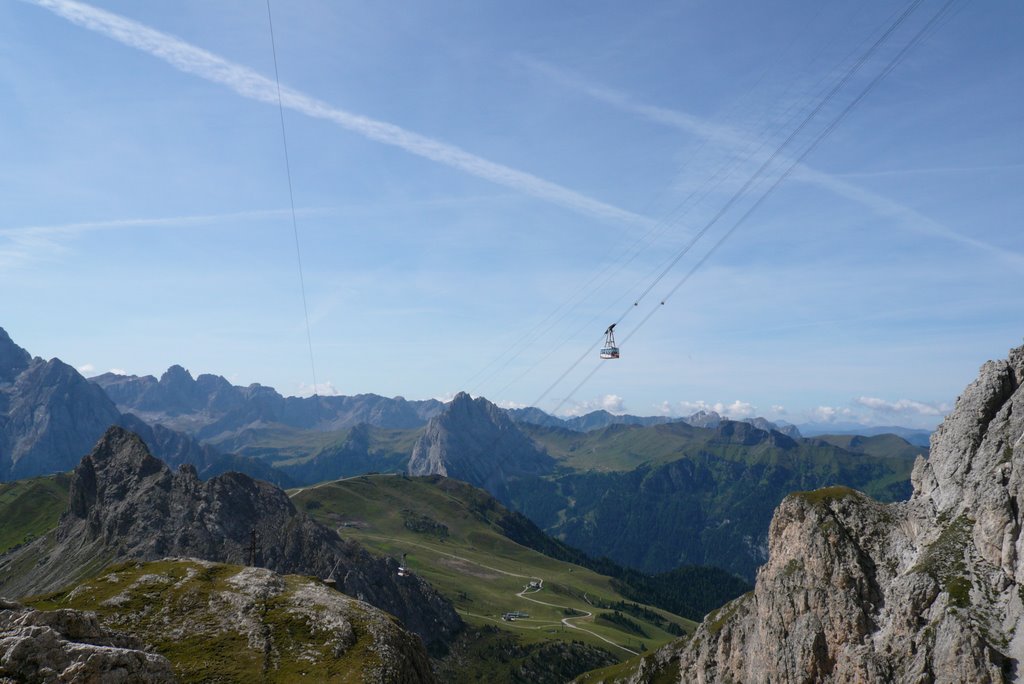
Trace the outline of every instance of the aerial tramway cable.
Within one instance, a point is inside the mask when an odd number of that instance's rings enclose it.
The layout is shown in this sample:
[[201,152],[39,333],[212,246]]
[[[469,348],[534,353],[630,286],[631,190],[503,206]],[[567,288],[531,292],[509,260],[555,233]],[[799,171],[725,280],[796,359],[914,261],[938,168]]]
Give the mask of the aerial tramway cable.
[[[881,81],[894,70],[906,56],[926,35],[930,34],[936,25],[948,12],[956,0],[947,0],[915,35],[911,38],[887,64],[812,140],[804,150],[792,160],[783,171],[710,249],[659,302],[622,341],[624,345],[690,278],[774,191],[790,174],[801,161],[806,158]],[[760,176],[780,153],[821,110],[850,80],[870,58],[920,5],[924,0],[914,0],[872,45],[808,115],[796,130],[790,134],[774,153],[727,203],[730,208],[739,195],[751,186],[756,176]],[[719,212],[671,262],[644,291],[643,298],[663,279],[704,233],[725,214],[724,210]],[[597,364],[554,409],[555,413],[592,377],[603,364]],[[541,399],[545,398],[585,357],[585,353],[542,394]],[[620,322],[637,305],[639,301],[627,309],[616,323]]]
[[281,132],[291,216],[300,288],[313,386],[313,394],[316,425],[321,425],[320,408],[315,360],[314,356],[301,252],[291,172],[282,96],[270,0],[266,0],[269,31],[272,50]]
[[[644,243],[651,243],[662,234],[677,224],[685,214],[702,202],[708,195],[732,177],[736,171],[758,157],[770,140],[788,128],[788,122],[800,120],[802,105],[794,102],[776,123],[769,121],[764,124],[758,133],[748,139],[743,145],[743,150],[735,153],[697,187],[693,190],[666,216],[661,219],[644,235],[632,244],[614,269],[610,271],[612,265],[607,266],[526,335],[518,337],[514,344],[488,365],[488,367],[507,355],[505,362],[489,374],[474,387],[474,391],[524,353],[526,347],[545,333],[536,333],[542,324],[564,307],[569,306],[580,293],[588,291],[593,283],[604,273],[608,273],[598,287],[607,284],[613,276],[639,256],[646,247]],[[592,327],[597,320],[606,319],[608,306],[603,311],[581,326],[560,343],[549,348],[547,352],[498,390],[499,395],[538,367],[568,342],[577,338],[581,331]],[[760,83],[780,59],[782,55],[795,41],[790,41],[785,49],[775,57],[772,64],[758,78],[751,90]],[[866,38],[863,45],[854,50],[848,58],[854,59],[871,40]],[[700,233],[681,251],[684,255],[702,237]],[[570,307],[549,326],[548,330],[572,312]],[[880,30],[899,14],[898,9],[881,25]],[[713,136],[709,133],[704,138],[698,149],[702,149]],[[586,352],[570,367],[569,372],[586,358]],[[800,29],[799,34],[804,34],[817,15]],[[635,307],[646,293],[640,297],[628,297]],[[671,262],[666,266],[659,266],[654,273],[671,268]],[[783,96],[795,86],[795,80],[784,91]],[[546,392],[534,405],[544,398]],[[822,93],[827,89],[823,84]],[[623,316],[632,308],[628,307]],[[818,90],[817,84],[812,90]],[[746,194],[741,190],[740,195]]]
[[[524,334],[518,335],[515,341],[471,376],[465,384],[474,393],[523,354],[528,347],[549,332],[581,304],[586,293],[602,287],[625,268],[659,237],[677,224],[679,220],[730,177],[734,171],[748,162],[767,144],[772,123],[767,121],[760,131],[747,142],[744,151],[736,152],[713,174],[694,189],[667,214],[654,223],[646,233],[637,239],[624,250],[617,246],[610,249],[606,258],[619,254],[624,256],[603,268],[577,289],[551,312]],[[750,96],[798,40],[794,38],[788,41],[765,66],[752,85],[728,109],[737,113],[743,100]],[[496,394],[500,394],[531,372],[565,344],[575,338],[583,330],[592,326],[592,321],[586,323],[507,383]],[[686,169],[715,136],[705,132],[695,152],[689,154],[681,170]],[[819,4],[816,11],[796,32],[797,37],[804,34],[820,15],[824,4]],[[665,194],[670,183],[666,182],[656,196]],[[783,97],[795,86],[795,81],[786,86]],[[605,318],[605,313],[595,315],[594,321]],[[798,106],[795,102],[788,110]],[[647,204],[653,204],[654,197]]]

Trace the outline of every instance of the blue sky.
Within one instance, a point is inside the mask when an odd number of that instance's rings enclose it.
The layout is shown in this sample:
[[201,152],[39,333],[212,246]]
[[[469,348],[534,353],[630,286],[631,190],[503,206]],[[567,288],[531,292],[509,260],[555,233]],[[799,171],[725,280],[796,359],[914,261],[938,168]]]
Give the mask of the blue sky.
[[[890,2],[648,2],[641,7],[613,2],[276,3],[273,15],[313,358],[321,391],[445,398],[464,388],[500,403],[576,413],[599,407],[639,414],[687,414],[703,407],[797,422],[828,420],[932,427],[985,360],[1001,357],[1024,336],[1024,231],[1024,96],[1023,6],[1013,1],[956,2],[805,158],[786,172],[943,4],[925,0],[830,98],[824,98],[897,15]],[[0,325],[33,354],[59,357],[93,375],[110,369],[158,375],[171,364],[308,395],[313,383],[265,5],[261,2],[74,2],[6,0],[0,14]],[[601,364],[594,347],[606,325],[625,313],[618,326],[622,359]],[[752,208],[748,218],[703,262],[710,249]]]

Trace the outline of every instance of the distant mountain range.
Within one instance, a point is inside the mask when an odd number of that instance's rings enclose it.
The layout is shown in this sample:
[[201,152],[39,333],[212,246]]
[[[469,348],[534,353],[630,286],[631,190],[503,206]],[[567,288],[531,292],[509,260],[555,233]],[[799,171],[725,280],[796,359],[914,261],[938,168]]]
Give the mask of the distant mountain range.
[[259,460],[226,454],[209,444],[203,444],[190,435],[170,429],[158,423],[151,424],[130,413],[120,411],[101,386],[88,381],[74,368],[55,358],[48,361],[33,356],[13,342],[7,333],[0,327],[0,481],[10,480],[72,470],[110,425],[122,425],[141,435],[156,455],[172,465],[191,463],[204,478],[229,470],[241,471],[278,484],[289,484],[288,476]]
[[765,556],[767,527],[773,507],[790,491],[833,484],[854,485],[888,501],[906,496],[912,460],[926,451],[900,440],[876,439],[866,444],[839,436],[805,439],[794,426],[774,424],[760,417],[739,423],[707,410],[682,419],[617,415],[601,410],[563,421],[535,408],[504,410],[482,398],[462,393],[449,403],[377,396],[286,397],[263,385],[235,386],[222,377],[205,373],[195,378],[182,366],[173,366],[159,378],[103,374],[88,381],[62,361],[34,359],[3,333],[0,337],[0,480],[71,470],[111,423],[139,433],[155,455],[173,466],[188,463],[205,479],[233,469],[283,486],[308,484],[375,471],[448,475],[483,488],[564,540],[594,556],[605,556],[645,571],[664,571],[683,564],[714,564],[750,578]]
[[676,682],[1019,682],[1024,653],[1020,638],[1024,615],[1024,559],[1020,551],[1024,540],[1019,513],[1024,503],[1024,447],[1024,346],[1010,350],[1008,358],[986,362],[935,433],[929,460],[919,459],[913,469],[913,492],[908,501],[888,506],[844,486],[791,494],[778,506],[771,524],[769,560],[759,569],[755,589],[708,615],[696,634],[620,667],[610,676],[597,672],[581,681]]
[[330,431],[348,428],[364,423],[380,427],[406,429],[419,427],[443,409],[444,403],[437,400],[408,401],[401,397],[389,398],[371,394],[348,396],[284,397],[271,387],[255,384],[245,387],[234,386],[221,376],[202,374],[195,378],[181,366],[173,365],[158,379],[152,376],[117,375],[109,372],[89,379],[102,388],[121,410],[131,411],[146,420],[191,433],[201,440],[218,441],[259,424],[277,424],[291,428]]
[[894,434],[917,446],[929,447],[930,438],[933,431],[895,426],[867,426],[847,423],[835,424],[823,423],[825,424],[805,424],[800,426],[801,431],[808,436],[812,436],[828,434],[835,435],[852,435],[873,436],[885,434]]
[[[597,410],[578,417],[563,419],[552,416],[537,408],[530,407],[518,409],[507,409],[508,413],[515,422],[528,423],[545,427],[560,427],[579,432],[598,430],[614,425],[652,426],[676,422],[681,422],[697,427],[715,428],[725,420],[729,420],[716,412],[703,410],[686,417],[678,417],[674,418],[662,416],[643,417],[626,414],[613,414],[604,410]],[[774,430],[792,437],[800,437],[801,433],[796,426],[786,423],[775,423],[761,417],[742,420],[762,430]]]
[[916,458],[926,451],[894,436],[863,438],[793,438],[776,430],[762,430],[748,423],[719,420],[715,428],[696,427],[680,421],[643,425],[620,423],[582,433],[564,427],[510,422],[486,400],[460,393],[445,411],[431,419],[416,445],[409,467],[410,474],[450,474],[492,492],[505,504],[524,513],[548,533],[594,556],[605,556],[617,562],[654,573],[686,564],[715,565],[752,579],[756,568],[766,559],[768,524],[774,509],[789,492],[839,484],[855,487],[886,501],[904,499],[910,492],[909,474]]

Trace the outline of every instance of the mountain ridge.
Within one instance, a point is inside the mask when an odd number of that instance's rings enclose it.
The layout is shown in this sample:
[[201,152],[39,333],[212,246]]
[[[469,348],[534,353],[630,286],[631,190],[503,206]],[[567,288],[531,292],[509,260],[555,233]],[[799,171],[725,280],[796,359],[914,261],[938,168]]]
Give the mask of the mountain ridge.
[[54,532],[0,557],[0,591],[21,595],[56,589],[77,577],[85,577],[113,561],[126,559],[155,560],[169,556],[195,557],[217,562],[257,564],[277,572],[305,574],[325,578],[339,571],[339,588],[399,617],[409,630],[419,634],[429,648],[441,648],[459,631],[462,623],[449,604],[419,578],[399,578],[395,561],[372,558],[360,545],[350,542],[296,510],[285,492],[269,484],[232,471],[201,483],[193,466],[185,464],[175,474],[161,461],[151,456],[142,439],[122,428],[112,426],[76,469],[71,481],[68,507]]
[[673,643],[635,664],[631,672],[607,681],[791,681],[998,682],[1019,680],[1024,651],[1024,542],[1018,513],[1024,500],[1024,347],[1017,347],[1003,360],[986,362],[933,436],[929,459],[917,458],[912,475],[913,494],[905,503],[881,504],[854,490],[838,487],[789,495],[778,507],[771,523],[769,561],[759,570],[754,591],[709,616],[689,641]]

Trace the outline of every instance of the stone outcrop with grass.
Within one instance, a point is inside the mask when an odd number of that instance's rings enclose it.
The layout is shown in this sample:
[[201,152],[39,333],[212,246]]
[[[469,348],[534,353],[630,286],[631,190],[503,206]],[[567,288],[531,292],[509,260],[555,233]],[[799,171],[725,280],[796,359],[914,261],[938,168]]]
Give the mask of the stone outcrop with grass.
[[[156,653],[144,655],[173,666],[173,672],[180,682],[338,682],[345,681],[422,684],[435,682],[428,656],[420,640],[411,635],[391,616],[308,577],[278,574],[263,568],[221,564],[196,559],[170,558],[158,561],[121,563],[71,589],[35,598],[32,603],[41,609],[67,605],[75,609],[36,613],[42,617],[70,613],[88,616],[90,622],[119,633],[127,632]],[[109,681],[140,682],[148,680],[129,678]]]
[[0,558],[0,595],[19,596],[54,590],[90,576],[111,563],[130,559],[155,560],[170,556],[199,558],[211,561],[260,566],[284,574],[302,574],[326,579],[332,572],[341,591],[395,615],[432,650],[442,650],[463,625],[449,602],[418,576],[398,576],[396,560],[371,556],[363,547],[297,511],[285,491],[240,473],[229,472],[202,483],[193,468],[185,464],[176,473],[150,454],[140,437],[117,426],[108,430],[88,456],[84,457],[72,476],[69,507],[55,531]]
[[777,509],[769,533],[769,561],[759,570],[754,591],[709,614],[692,638],[674,643],[607,680],[639,682],[973,682],[1019,681],[1024,654],[1024,544],[1020,518],[1024,492],[1024,346],[1011,351],[1007,360],[987,362],[933,437],[930,460],[919,458],[913,470],[914,493],[907,503],[881,504],[854,490],[838,487],[789,495]]
[[110,630],[103,626],[94,614],[65,608],[51,611],[41,611],[0,599],[0,682],[32,682],[42,684],[56,684],[62,682],[131,682],[139,684],[171,684],[176,681],[169,661],[161,655],[145,651],[141,640],[123,633]]

